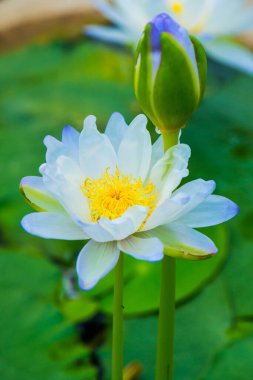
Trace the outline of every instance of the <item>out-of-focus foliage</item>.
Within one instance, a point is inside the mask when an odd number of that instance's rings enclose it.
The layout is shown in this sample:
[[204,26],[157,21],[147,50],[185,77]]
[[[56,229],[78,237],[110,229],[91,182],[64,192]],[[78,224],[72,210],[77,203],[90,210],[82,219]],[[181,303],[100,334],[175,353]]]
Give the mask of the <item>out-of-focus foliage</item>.
[[0,256],[1,275],[0,284],[1,288],[0,297],[1,308],[0,319],[1,332],[0,349],[0,373],[2,379],[7,380],[25,379],[30,380],[42,380],[46,378],[54,380],[94,380],[96,371],[89,362],[89,351],[81,342],[76,333],[74,326],[64,320],[56,306],[56,286],[61,279],[59,270],[45,260],[32,254],[14,253],[10,251],[1,251]]
[[[22,368],[27,369],[31,360],[31,375],[38,380],[41,367],[46,369],[51,380],[85,378],[75,366],[77,358],[82,356],[87,379],[95,379],[87,359],[88,351],[79,341],[73,324],[89,318],[98,311],[110,312],[112,299],[113,275],[106,276],[90,293],[74,293],[77,298],[66,300],[66,295],[61,287],[60,269],[71,289],[68,268],[74,265],[76,255],[82,246],[81,242],[66,242],[49,241],[30,236],[21,230],[19,219],[30,210],[17,190],[20,178],[27,175],[37,175],[39,166],[43,161],[45,151],[41,141],[46,134],[52,134],[57,137],[64,125],[69,124],[81,128],[83,118],[89,114],[96,114],[99,124],[103,129],[112,111],[122,112],[128,121],[140,111],[132,90],[132,60],[125,53],[93,44],[81,42],[71,46],[63,43],[30,47],[1,57],[0,62],[0,120],[1,174],[0,199],[1,205],[0,222],[1,242],[5,251],[0,252],[1,269],[1,328],[4,332],[3,344],[5,369],[0,368],[0,373],[4,380],[23,380]],[[177,261],[177,300],[179,306],[177,315],[176,380],[214,380],[227,377],[232,380],[251,380],[253,347],[252,343],[253,299],[253,257],[252,246],[253,188],[252,174],[253,162],[253,110],[251,105],[253,96],[253,79],[245,76],[223,75],[221,70],[218,78],[209,77],[208,94],[188,127],[183,133],[182,140],[191,145],[190,177],[195,178],[214,179],[217,183],[217,192],[226,196],[239,204],[241,210],[238,216],[226,226],[211,228],[206,232],[217,242],[220,252],[214,259],[199,262]],[[159,293],[159,264],[140,263],[128,258],[125,270],[125,312],[128,317],[136,317],[126,322],[126,360],[139,359],[144,367],[143,380],[153,379],[156,323],[156,317],[142,317],[146,313],[152,313],[157,309]],[[101,347],[101,356],[107,363],[108,351]],[[76,375],[69,374],[68,368],[76,369]],[[111,347],[109,340],[105,347]]]

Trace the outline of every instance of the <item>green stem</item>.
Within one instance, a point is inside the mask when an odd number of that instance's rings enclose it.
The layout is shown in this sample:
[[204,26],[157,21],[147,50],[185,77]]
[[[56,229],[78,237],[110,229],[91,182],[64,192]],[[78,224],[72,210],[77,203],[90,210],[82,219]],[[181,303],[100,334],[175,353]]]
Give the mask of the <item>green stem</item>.
[[[161,278],[160,302],[158,328],[158,339],[156,363],[156,380],[173,380],[174,368],[174,346],[175,324],[175,290],[176,278],[175,274],[176,268],[176,262],[174,258],[165,255],[162,262]],[[163,132],[164,149],[165,151],[178,143],[178,139],[180,130]]]
[[171,130],[169,131],[163,131],[162,133],[164,145],[164,151],[165,151],[171,147],[177,144],[178,142],[178,141],[180,130]]
[[173,380],[174,364],[174,343],[175,321],[175,272],[176,262],[174,258],[165,255],[162,262],[161,281],[160,304],[159,314],[158,331],[158,342],[156,364],[156,380]]
[[123,376],[123,269],[124,257],[122,253],[121,253],[117,264],[115,268],[114,296],[113,313],[113,327],[112,350],[112,380],[122,380]]

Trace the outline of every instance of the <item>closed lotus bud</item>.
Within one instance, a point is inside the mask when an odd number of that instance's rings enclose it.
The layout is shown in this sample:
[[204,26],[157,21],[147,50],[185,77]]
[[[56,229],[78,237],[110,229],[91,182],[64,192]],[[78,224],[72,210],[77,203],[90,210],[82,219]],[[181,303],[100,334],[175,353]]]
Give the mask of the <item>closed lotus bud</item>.
[[154,125],[164,132],[171,130],[176,130],[184,127],[197,107],[204,94],[206,78],[206,57],[204,49],[197,39],[188,35],[187,31],[178,24],[168,15],[163,13],[155,17],[146,27],[137,47],[135,58],[134,84],[136,96],[142,108]]

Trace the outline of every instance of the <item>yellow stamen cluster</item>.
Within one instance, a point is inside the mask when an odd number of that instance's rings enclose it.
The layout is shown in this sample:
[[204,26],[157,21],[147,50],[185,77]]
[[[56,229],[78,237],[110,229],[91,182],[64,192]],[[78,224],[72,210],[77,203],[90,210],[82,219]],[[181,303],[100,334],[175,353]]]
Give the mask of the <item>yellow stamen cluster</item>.
[[181,14],[183,11],[183,4],[180,2],[174,2],[173,4],[172,2],[171,8],[173,12],[177,14]]
[[149,207],[149,211],[148,216],[152,213],[155,207],[156,198],[155,187],[150,181],[144,185],[140,177],[137,179],[130,176],[123,175],[117,167],[114,175],[108,173],[110,168],[106,169],[101,178],[95,179],[86,178],[83,185],[81,187],[82,192],[90,201],[90,210],[92,221],[97,222],[100,218],[105,217],[111,220],[119,217],[131,206],[137,205]]

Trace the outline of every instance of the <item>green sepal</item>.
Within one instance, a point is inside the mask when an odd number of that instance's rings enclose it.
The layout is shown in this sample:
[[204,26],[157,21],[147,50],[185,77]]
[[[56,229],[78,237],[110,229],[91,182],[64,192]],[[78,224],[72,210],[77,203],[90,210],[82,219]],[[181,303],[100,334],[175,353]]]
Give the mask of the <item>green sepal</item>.
[[165,246],[164,249],[164,254],[170,257],[175,257],[173,258],[188,260],[193,261],[206,260],[211,258],[214,256],[211,254],[201,255],[186,253],[182,250],[178,250],[170,248]]
[[40,189],[29,186],[22,183],[22,180],[19,188],[25,199],[30,206],[35,210],[39,212],[52,211],[58,212],[62,212],[64,211],[62,207],[58,201],[52,197],[49,196],[40,190]]
[[199,103],[200,91],[198,78],[193,65],[182,46],[170,35],[167,33],[161,33],[161,62],[155,80],[153,94],[153,103],[156,114],[160,121],[160,125],[157,125],[161,131],[163,131],[182,128],[188,121]]
[[195,55],[198,69],[200,85],[200,97],[199,101],[201,101],[205,92],[207,75],[207,60],[205,51],[203,46],[196,37],[192,36],[190,36],[195,52]]
[[[210,253],[207,253],[202,250],[185,245],[179,244],[173,235],[170,231],[166,226],[159,226],[148,232],[150,236],[158,238],[164,245],[164,254],[170,257],[181,259],[194,261],[199,260],[204,260],[212,258],[214,255]],[[141,236],[141,232],[140,234],[139,236]]]
[[152,97],[152,70],[151,49],[150,42],[151,26],[149,23],[146,27],[137,47],[134,58],[135,65],[134,74],[134,84],[135,94],[138,101],[143,110],[152,121],[154,118],[151,101]]
[[150,47],[149,43],[150,33],[150,25],[147,25],[137,47],[134,58],[135,65],[134,74],[134,87],[136,96],[139,102],[145,113],[149,114],[150,106],[150,99],[152,88],[152,66],[150,54]]

